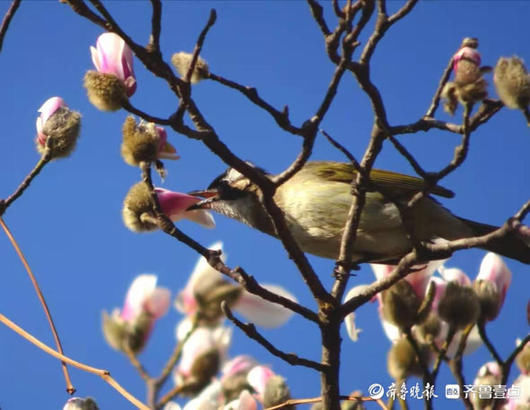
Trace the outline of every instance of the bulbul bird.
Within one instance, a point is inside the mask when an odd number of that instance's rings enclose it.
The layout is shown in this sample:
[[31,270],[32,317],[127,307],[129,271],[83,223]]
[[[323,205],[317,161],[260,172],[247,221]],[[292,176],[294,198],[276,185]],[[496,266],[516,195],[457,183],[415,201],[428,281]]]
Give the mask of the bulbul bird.
[[[356,171],[351,164],[328,161],[307,162],[302,169],[277,189],[273,199],[283,212],[288,226],[297,243],[304,252],[331,259],[338,258],[341,240],[348,213],[352,202],[352,182],[356,177]],[[372,170],[370,174],[371,186],[366,194],[366,200],[361,215],[352,257],[354,263],[368,262],[394,264],[413,248],[410,236],[404,226],[400,212],[395,203],[404,205],[418,192],[426,187],[423,179],[383,170]],[[267,234],[277,237],[272,221],[259,201],[260,189],[235,169],[230,168],[212,182],[206,190],[196,191],[189,194],[206,198],[191,207],[195,209],[210,209],[228,217],[242,222]],[[453,240],[487,234],[498,228],[458,217],[440,205],[431,195],[425,195],[410,208],[405,215],[412,230],[412,237],[420,241]],[[530,238],[526,241],[512,234],[487,244],[487,250],[530,264]],[[450,198],[454,196],[453,192],[437,185],[430,191],[434,195]]]

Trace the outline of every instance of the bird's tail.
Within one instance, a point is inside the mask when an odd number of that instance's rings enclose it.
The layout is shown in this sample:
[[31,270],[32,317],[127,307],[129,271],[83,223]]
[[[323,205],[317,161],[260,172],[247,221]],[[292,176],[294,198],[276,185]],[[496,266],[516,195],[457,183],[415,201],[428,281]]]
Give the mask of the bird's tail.
[[[509,258],[517,260],[525,264],[530,264],[530,237],[526,241],[512,232],[509,232],[508,234],[500,238],[496,238],[490,241],[483,249],[490,251]],[[459,218],[464,222],[473,230],[475,236],[480,236],[488,234],[499,228],[497,227],[480,223],[462,218]]]

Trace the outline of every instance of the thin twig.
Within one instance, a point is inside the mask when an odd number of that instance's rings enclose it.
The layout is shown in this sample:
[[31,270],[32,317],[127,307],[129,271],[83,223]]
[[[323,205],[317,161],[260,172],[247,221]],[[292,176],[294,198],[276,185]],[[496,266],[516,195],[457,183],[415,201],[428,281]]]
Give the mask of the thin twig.
[[151,26],[152,26],[150,39],[147,48],[152,52],[156,53],[160,53],[160,42],[161,26],[162,6],[162,2],[159,0],[151,0],[152,8]]
[[128,358],[131,363],[135,368],[138,372],[141,377],[144,381],[148,382],[151,378],[148,373],[144,367],[140,362],[137,357],[135,353],[126,345],[125,351],[124,352]]
[[12,194],[5,200],[0,201],[0,217],[7,209],[16,199],[20,197],[29,186],[32,181],[41,171],[44,167],[51,159],[51,154],[49,149],[46,149],[44,153],[30,173],[26,176],[22,183],[18,186],[14,193]]
[[[265,408],[264,410],[275,410],[293,406],[301,404],[305,404],[318,403],[322,401],[322,397],[320,395],[319,397],[298,399],[290,399],[280,404]],[[388,410],[388,408],[381,399],[375,399],[370,397],[366,397],[354,395],[346,396],[342,395],[338,397],[341,400],[353,401],[358,402],[376,402],[380,406],[382,410]]]
[[10,23],[14,16],[19,6],[20,6],[21,0],[13,0],[9,8],[4,16],[4,17],[0,26],[0,52],[2,49],[3,41],[9,27]]
[[54,350],[14,323],[1,313],[0,315],[0,322],[48,354],[60,360],[64,363],[67,363],[76,368],[99,376],[139,409],[144,410],[151,410],[121,386],[116,380],[112,378],[109,371],[103,369],[99,369],[74,360]]
[[424,117],[430,118],[434,117],[436,111],[439,105],[441,97],[442,92],[445,85],[449,79],[452,71],[453,63],[453,58],[451,57],[446,67],[443,72],[441,77],[437,88],[434,94],[430,105]]
[[[55,327],[54,322],[45,299],[36,279],[21,249],[1,216],[0,219],[0,224],[19,257],[26,270],[41,304],[53,335],[55,343],[60,354],[64,354],[58,333]],[[62,362],[62,368],[66,384],[66,390],[69,394],[73,394],[76,390],[72,384],[68,370],[65,362]]]
[[286,353],[280,350],[267,340],[258,332],[253,324],[249,323],[246,324],[238,320],[232,313],[227,303],[224,300],[221,304],[221,308],[228,319],[244,332],[248,337],[256,341],[272,354],[292,365],[308,367],[321,372],[325,370],[325,366],[318,362],[300,357],[292,353]]
[[478,326],[479,334],[481,338],[488,350],[491,354],[497,363],[502,367],[503,365],[503,361],[502,359],[489,339],[486,332],[485,323],[484,321],[480,321],[477,326]]

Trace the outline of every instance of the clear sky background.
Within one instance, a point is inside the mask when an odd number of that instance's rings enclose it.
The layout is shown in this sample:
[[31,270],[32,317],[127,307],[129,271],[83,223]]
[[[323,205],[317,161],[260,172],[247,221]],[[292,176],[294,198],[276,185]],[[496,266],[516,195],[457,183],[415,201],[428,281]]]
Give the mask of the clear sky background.
[[[161,233],[133,234],[123,226],[120,212],[125,193],[140,177],[139,170],[126,165],[120,157],[121,127],[127,113],[101,113],[88,102],[81,82],[85,71],[92,68],[89,50],[103,30],[82,19],[58,1],[23,1],[8,33],[0,57],[0,116],[2,127],[0,142],[0,197],[7,198],[39,159],[34,147],[36,111],[47,98],[58,95],[83,115],[82,135],[72,157],[49,164],[24,195],[8,211],[4,218],[17,238],[39,280],[58,327],[66,353],[76,360],[110,370],[117,380],[143,400],[144,384],[124,356],[108,347],[101,334],[101,312],[121,305],[130,281],[140,273],[157,273],[160,284],[177,292],[184,285],[198,257],[191,249]],[[257,88],[265,99],[278,108],[288,104],[293,122],[298,125],[312,116],[324,95],[334,69],[325,54],[323,39],[304,1],[166,1],[164,7],[161,48],[167,61],[175,51],[191,51],[212,7],[217,9],[218,19],[207,38],[202,53],[213,72]],[[373,79],[385,101],[391,125],[413,122],[425,113],[443,70],[464,36],[478,36],[484,64],[494,65],[498,57],[516,54],[530,62],[530,3],[526,1],[421,1],[411,15],[391,29],[376,51],[372,66]],[[442,202],[460,216],[499,225],[516,212],[530,196],[530,134],[521,113],[505,109],[473,135],[468,161],[442,183],[456,193],[456,198]],[[301,140],[278,129],[271,118],[240,95],[213,82],[203,81],[193,89],[198,105],[225,143],[237,154],[275,173],[285,168],[299,152]],[[59,363],[0,325],[0,407],[4,410],[61,408],[67,398]],[[241,265],[259,280],[287,287],[304,305],[316,306],[280,242],[218,215],[216,230],[208,230],[184,221],[178,226],[206,246],[222,239],[230,266]],[[386,368],[386,353],[390,345],[378,321],[375,303],[358,309],[358,326],[363,329],[359,342],[344,341],[341,391],[365,390],[372,383],[391,384]],[[0,233],[0,311],[48,344],[54,345],[46,320],[21,264],[6,237]],[[332,109],[321,126],[360,158],[367,145],[373,116],[368,102],[352,77],[346,74]],[[200,143],[169,131],[170,140],[183,158],[166,164],[169,175],[163,187],[182,192],[203,188],[226,167]],[[515,339],[529,332],[525,319],[530,286],[529,267],[507,259],[514,276],[501,316],[487,328],[503,358],[515,347]],[[319,375],[304,368],[293,368],[266,352],[236,329],[230,355],[249,353],[287,378],[295,398],[319,395]],[[453,134],[435,131],[399,137],[428,170],[438,170],[448,162],[460,138]],[[165,118],[174,111],[178,102],[166,86],[136,61],[138,89],[131,102],[145,111]],[[296,316],[284,328],[264,332],[282,350],[316,359],[320,357],[319,331]],[[174,328],[180,317],[174,309],[157,324],[152,340],[140,358],[150,372],[157,375],[174,346]],[[109,10],[136,41],[146,43],[150,28],[150,3],[145,1],[108,1]],[[71,374],[79,396],[94,396],[102,409],[128,409],[130,405],[98,377],[72,369]],[[458,266],[474,277],[485,252],[473,250],[455,254],[446,266]],[[412,174],[410,166],[388,144],[376,161],[378,167]],[[466,380],[471,383],[479,366],[491,358],[483,346],[464,361]],[[438,380],[435,408],[455,408],[455,403],[443,399],[443,386],[453,380],[445,366]],[[320,136],[314,148],[313,159],[345,159]],[[320,276],[330,286],[333,261],[309,257]],[[349,286],[374,280],[370,268],[365,265]],[[389,1],[389,10],[394,10],[404,2]],[[2,16],[11,2],[0,0]],[[422,408],[422,402],[410,400],[411,408]],[[439,110],[439,119],[450,118]],[[514,367],[510,380],[518,373]]]

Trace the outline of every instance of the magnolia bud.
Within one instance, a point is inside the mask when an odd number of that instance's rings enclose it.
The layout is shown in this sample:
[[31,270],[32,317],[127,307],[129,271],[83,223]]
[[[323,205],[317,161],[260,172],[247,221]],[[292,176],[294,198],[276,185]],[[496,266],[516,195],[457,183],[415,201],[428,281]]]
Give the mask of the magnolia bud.
[[251,387],[247,381],[247,376],[245,372],[241,373],[235,374],[222,380],[222,385],[223,395],[226,402],[232,401],[238,398],[240,394],[243,390],[251,390]]
[[435,340],[440,333],[442,328],[442,324],[440,319],[437,314],[431,312],[427,317],[421,324],[416,326],[416,333],[422,342],[429,344]]
[[[263,404],[264,408],[272,407],[283,403],[291,398],[289,387],[288,387],[284,378],[278,375],[274,375],[267,381],[263,395]],[[296,406],[291,405],[287,406],[281,407],[288,410],[293,410]]]
[[[499,385],[502,380],[502,376],[500,366],[495,362],[490,362],[483,365],[479,370],[473,384],[475,386],[479,389],[483,386],[490,389],[495,385]],[[473,409],[475,410],[490,409],[493,402],[493,398],[487,394],[485,395],[481,395],[480,390],[470,397],[473,404]]]
[[475,324],[480,313],[480,304],[477,296],[471,287],[461,285],[456,282],[449,282],[443,296],[440,301],[438,307],[438,311],[440,318],[444,320],[456,330],[460,330],[471,324]]
[[80,129],[81,121],[81,115],[75,111],[71,111],[60,97],[52,97],[45,102],[38,110],[41,114],[37,119],[36,125],[37,131],[36,146],[39,153],[43,154],[48,150],[52,158],[68,157],[75,148]]
[[[396,380],[401,381],[412,375],[421,376],[423,372],[415,350],[406,338],[401,338],[393,344],[388,353],[387,362],[388,373]],[[419,345],[421,355],[424,363],[428,361],[430,357],[429,347],[426,345]]]
[[[188,72],[192,59],[192,54],[184,52],[180,52],[174,54],[171,59],[172,63],[177,70],[181,77],[184,78]],[[209,75],[209,69],[208,65],[205,60],[200,57],[198,57],[190,80],[193,84],[197,83],[201,80],[207,78]]]
[[221,362],[220,354],[218,348],[213,348],[197,356],[193,363],[191,368],[190,373],[198,383],[204,386],[210,382],[212,378],[216,375],[220,368]]
[[405,280],[400,280],[390,288],[382,292],[382,311],[384,319],[399,327],[401,329],[408,329],[417,322],[417,313],[420,306],[420,301],[410,284]]
[[155,162],[159,159],[163,158],[168,159],[178,159],[175,148],[167,142],[167,135],[164,129],[155,125],[154,123],[146,123],[142,121],[138,124],[132,116],[128,116],[125,121],[122,128],[123,138],[121,149],[121,153],[124,160],[127,164],[134,166],[138,166],[140,162]]
[[497,63],[494,72],[494,85],[501,100],[508,108],[515,109],[519,109],[527,111],[530,100],[530,77],[522,60],[515,56],[510,58],[501,57]]
[[62,410],[97,410],[99,409],[95,401],[91,398],[87,398],[83,399],[84,398],[73,397],[68,400]]
[[84,86],[87,90],[87,95],[91,103],[97,108],[103,111],[116,111],[122,108],[123,104],[128,100],[125,85],[116,77],[110,74],[105,74],[94,71],[89,71],[85,74],[84,81]]

